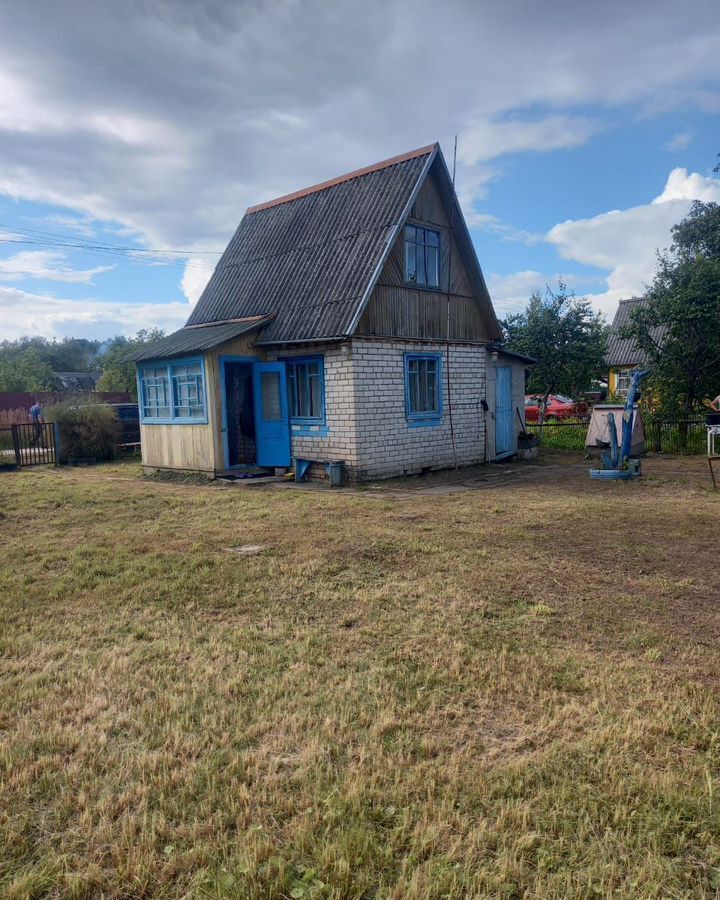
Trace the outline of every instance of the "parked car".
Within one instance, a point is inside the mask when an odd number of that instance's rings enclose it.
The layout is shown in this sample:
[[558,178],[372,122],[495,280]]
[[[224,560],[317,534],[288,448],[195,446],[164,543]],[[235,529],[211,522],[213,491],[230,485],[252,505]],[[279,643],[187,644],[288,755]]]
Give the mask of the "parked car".
[[119,446],[140,445],[140,434],[139,407],[137,403],[113,403],[108,405],[114,409],[120,423],[120,433],[118,442]]
[[[563,395],[549,395],[548,404],[545,418],[545,422],[561,421],[569,419],[587,417],[589,409],[588,404],[583,401],[577,402]],[[525,395],[525,412],[526,422],[539,422],[540,403],[543,395]]]

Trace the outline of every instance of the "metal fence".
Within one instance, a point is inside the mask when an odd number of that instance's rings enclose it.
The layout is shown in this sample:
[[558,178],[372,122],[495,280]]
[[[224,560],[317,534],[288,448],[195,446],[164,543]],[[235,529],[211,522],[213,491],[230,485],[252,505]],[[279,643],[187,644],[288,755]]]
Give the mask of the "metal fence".
[[0,465],[22,467],[45,464],[52,464],[57,462],[57,452],[55,428],[52,423],[19,423],[0,429]]
[[[680,419],[648,417],[644,421],[646,436],[646,447],[647,451],[674,454],[706,454],[707,440],[706,424],[704,419]],[[584,451],[589,422],[572,422],[554,422],[539,424],[526,424],[526,430],[537,435],[540,447]]]
[[647,449],[654,452],[660,452],[674,454],[705,454],[707,449],[707,431],[705,419],[690,419],[658,418],[652,417],[645,421]]

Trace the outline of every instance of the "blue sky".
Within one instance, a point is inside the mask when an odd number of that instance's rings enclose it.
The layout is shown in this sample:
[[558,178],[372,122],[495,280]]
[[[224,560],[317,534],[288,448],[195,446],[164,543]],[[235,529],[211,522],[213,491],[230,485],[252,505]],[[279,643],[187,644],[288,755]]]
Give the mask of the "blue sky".
[[454,133],[459,139],[457,187],[499,315],[522,308],[531,291],[561,278],[610,317],[620,297],[637,294],[652,276],[656,249],[669,245],[671,226],[686,214],[693,199],[720,201],[720,181],[713,171],[720,148],[720,20],[714,3],[690,0],[682,6],[664,2],[587,4],[518,2],[500,7],[488,2],[367,2],[360,17],[355,3],[308,0],[229,4],[212,1],[127,3],[119,7],[76,0],[72,17],[50,0],[5,12],[11,26],[0,32],[0,335],[12,338],[27,334],[105,337],[153,326],[169,329],[181,326],[247,206],[437,140],[450,161]]

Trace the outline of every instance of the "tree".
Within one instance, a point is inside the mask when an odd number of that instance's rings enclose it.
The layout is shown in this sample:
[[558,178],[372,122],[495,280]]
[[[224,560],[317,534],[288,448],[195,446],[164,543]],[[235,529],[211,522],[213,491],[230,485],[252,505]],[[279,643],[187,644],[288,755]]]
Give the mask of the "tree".
[[[688,216],[672,229],[673,243],[669,249],[658,255],[658,267],[644,304],[634,311],[623,335],[632,339],[646,353],[651,371],[649,386],[665,412],[687,416],[693,413],[705,397],[713,397],[720,392],[720,204],[695,201]],[[653,339],[659,331],[662,336],[660,340]]]
[[133,398],[137,398],[136,366],[134,362],[128,360],[129,355],[145,346],[158,340],[164,336],[164,331],[157,329],[142,329],[132,338],[121,336],[113,338],[104,354],[100,358],[99,363],[102,370],[102,375],[98,385],[98,391],[128,391]]
[[41,392],[53,389],[53,370],[43,359],[36,348],[23,346],[20,342],[12,342],[7,341],[0,343],[0,392]]
[[565,394],[575,397],[583,390],[588,389],[592,381],[604,373],[604,358],[607,328],[601,314],[593,312],[589,300],[577,298],[567,291],[565,283],[559,282],[557,294],[547,287],[544,296],[537,292],[533,293],[524,312],[508,316],[501,324],[506,337],[508,349],[533,357],[538,361],[530,370],[527,386],[529,393],[543,394],[543,408],[550,394]]

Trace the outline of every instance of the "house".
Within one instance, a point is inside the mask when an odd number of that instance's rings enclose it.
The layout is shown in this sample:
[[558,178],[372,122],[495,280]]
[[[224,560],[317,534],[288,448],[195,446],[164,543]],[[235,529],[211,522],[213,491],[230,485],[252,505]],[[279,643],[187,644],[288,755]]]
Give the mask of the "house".
[[75,393],[80,392],[91,393],[96,391],[99,382],[102,374],[99,370],[92,372],[53,372],[52,374],[55,390],[61,392],[68,392]]
[[[620,301],[609,333],[605,361],[609,369],[608,382],[608,390],[610,395],[618,397],[626,397],[630,384],[632,373],[635,369],[645,366],[648,362],[646,354],[638,348],[634,340],[623,336],[624,327],[630,324],[632,312],[641,307],[647,302],[645,298],[634,297]],[[662,339],[664,330],[662,326],[650,330],[652,338],[659,343]]]
[[283,468],[295,463],[298,474],[324,478],[330,462],[342,462],[350,480],[380,478],[499,459],[514,454],[524,411],[525,357],[504,350],[492,303],[438,143],[434,144],[248,209],[184,328],[135,354],[141,411],[142,455],[145,470],[190,470],[217,476],[250,467]]

